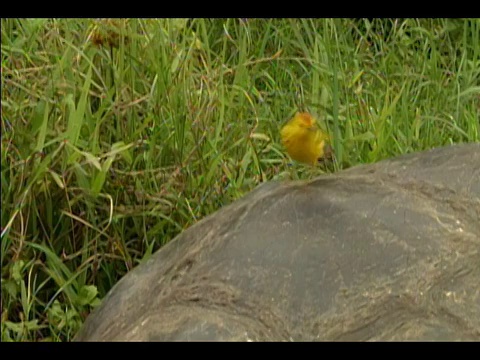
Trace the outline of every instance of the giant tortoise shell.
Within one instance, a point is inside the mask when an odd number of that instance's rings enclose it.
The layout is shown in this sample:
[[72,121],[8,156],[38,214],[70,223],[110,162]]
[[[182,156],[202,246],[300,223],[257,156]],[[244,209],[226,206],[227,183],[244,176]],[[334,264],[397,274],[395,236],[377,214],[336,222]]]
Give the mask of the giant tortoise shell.
[[225,207],[186,230],[119,281],[96,310],[88,318],[75,339],[81,341],[136,341],[213,340],[264,341],[367,340],[480,340],[480,143],[450,146],[357,167],[308,181],[265,183],[243,198]]

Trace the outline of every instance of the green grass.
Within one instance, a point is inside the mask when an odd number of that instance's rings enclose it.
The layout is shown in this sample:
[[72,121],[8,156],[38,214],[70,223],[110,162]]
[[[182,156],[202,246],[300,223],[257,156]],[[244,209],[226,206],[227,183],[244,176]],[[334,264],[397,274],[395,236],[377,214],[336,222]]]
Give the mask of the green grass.
[[[310,177],[322,173],[447,144],[480,141],[480,19],[399,19],[395,20],[311,19],[153,19],[110,22],[85,19],[2,19],[2,127],[1,178],[2,186],[1,239],[2,341],[70,341],[90,311],[124,274],[189,226],[266,181]],[[279,127],[298,110],[309,110],[332,135],[336,159],[333,169],[310,168],[290,163],[279,143]]]

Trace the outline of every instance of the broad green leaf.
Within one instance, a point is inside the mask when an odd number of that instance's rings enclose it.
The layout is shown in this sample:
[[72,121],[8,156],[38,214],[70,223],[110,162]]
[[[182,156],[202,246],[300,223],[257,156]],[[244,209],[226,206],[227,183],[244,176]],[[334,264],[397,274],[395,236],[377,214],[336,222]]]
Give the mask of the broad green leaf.
[[74,105],[72,106],[73,101],[73,97],[70,93],[66,101],[69,106],[70,110],[69,118],[67,128],[66,137],[72,145],[76,145],[79,138],[81,128],[83,124],[91,82],[92,72],[92,67],[90,66],[82,88],[80,99],[76,107]]
[[94,301],[97,296],[98,292],[96,286],[92,285],[85,285],[80,288],[80,290],[78,294],[78,304],[82,306],[89,305],[93,301]]
[[52,170],[48,171],[58,186],[62,189],[66,188],[65,187],[64,183],[61,177],[57,173]]
[[103,186],[105,182],[106,176],[114,160],[114,156],[112,156],[107,159],[103,164],[101,169],[97,174],[92,184],[91,191],[92,191],[94,195],[98,195],[103,187]]

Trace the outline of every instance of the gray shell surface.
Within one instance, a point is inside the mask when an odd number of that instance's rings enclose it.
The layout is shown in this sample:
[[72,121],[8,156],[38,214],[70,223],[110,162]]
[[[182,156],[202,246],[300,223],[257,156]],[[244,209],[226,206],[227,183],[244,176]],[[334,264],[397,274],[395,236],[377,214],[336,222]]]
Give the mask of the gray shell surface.
[[448,340],[480,340],[480,144],[450,146],[407,155],[373,164],[360,166],[305,182],[271,182],[263,184],[243,198],[225,207],[186,230],[119,281],[96,310],[88,318],[76,337],[77,341],[132,341],[213,340],[248,341]]

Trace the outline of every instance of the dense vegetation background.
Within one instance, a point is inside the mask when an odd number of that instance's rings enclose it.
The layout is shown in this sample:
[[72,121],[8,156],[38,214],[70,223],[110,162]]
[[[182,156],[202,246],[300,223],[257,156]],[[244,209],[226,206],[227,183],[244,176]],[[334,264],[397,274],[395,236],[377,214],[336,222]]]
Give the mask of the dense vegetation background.
[[[480,141],[480,19],[123,19],[109,20],[77,19],[4,19],[1,23],[2,46],[1,257],[1,308],[2,340],[64,341],[72,338],[90,311],[123,275],[186,228],[266,181],[308,177],[398,155],[453,143]],[[310,168],[289,161],[279,143],[279,127],[298,110],[306,110],[316,115],[322,127],[331,134],[336,161],[330,166]]]

